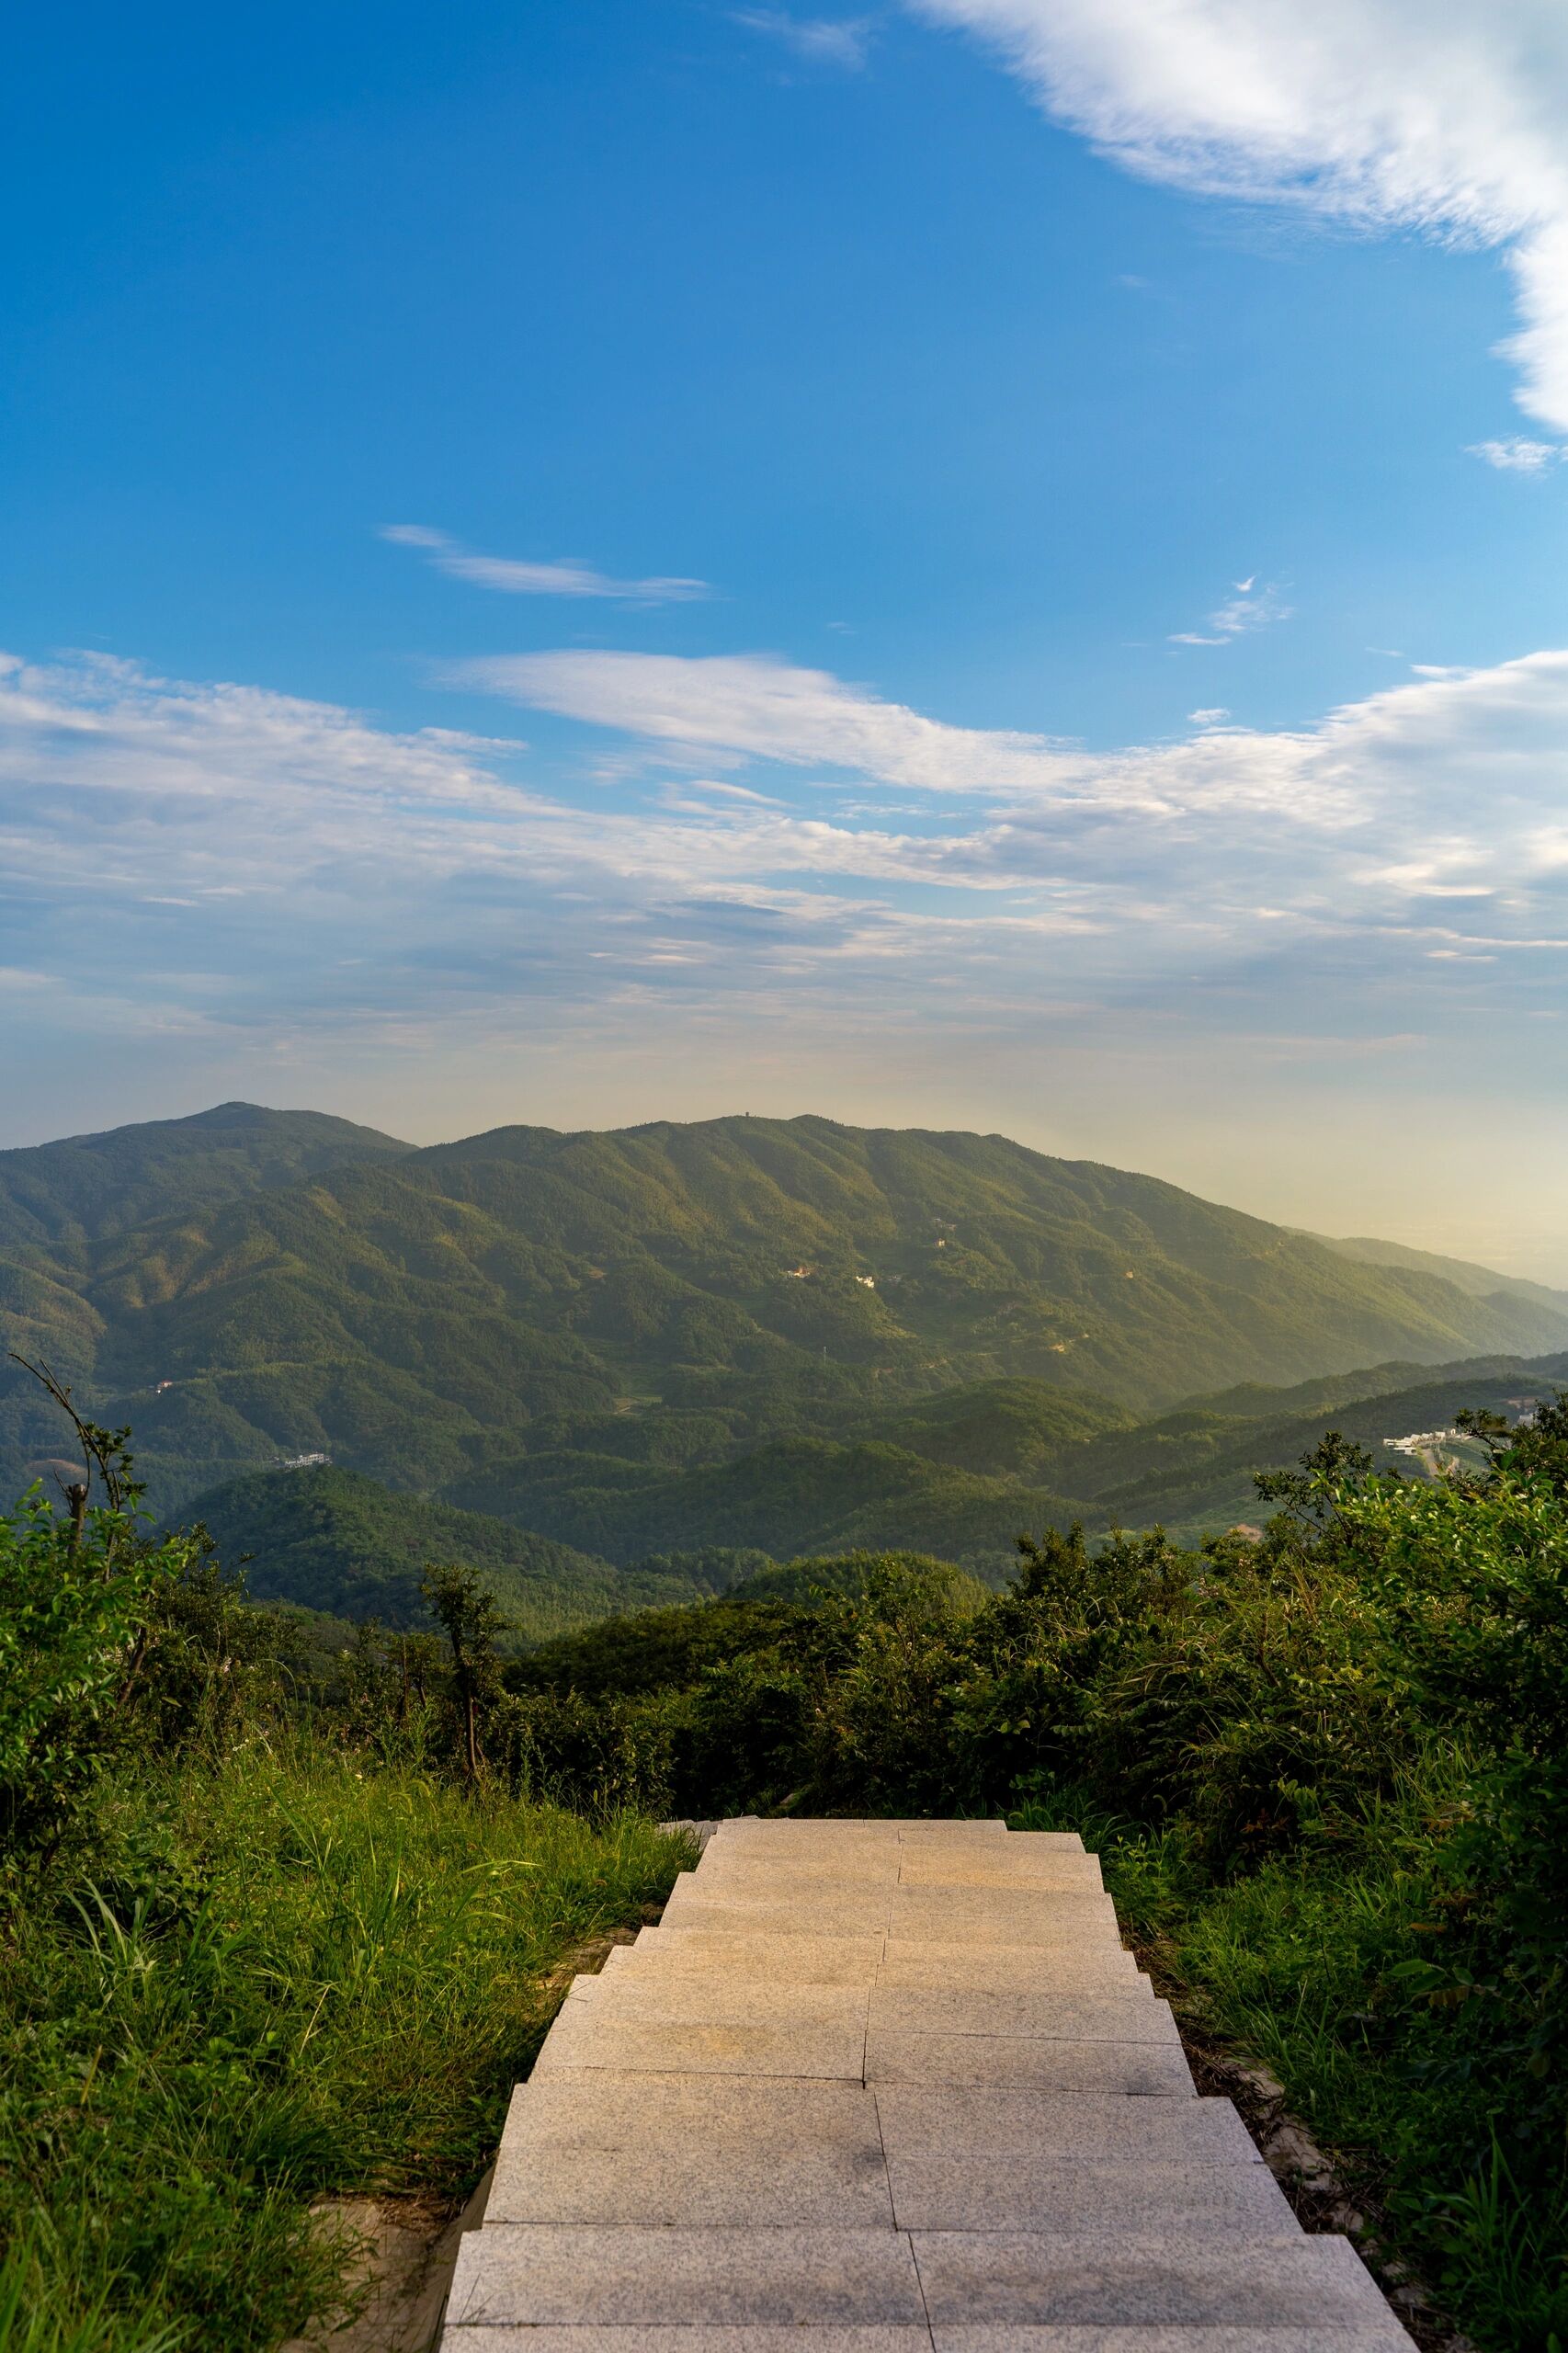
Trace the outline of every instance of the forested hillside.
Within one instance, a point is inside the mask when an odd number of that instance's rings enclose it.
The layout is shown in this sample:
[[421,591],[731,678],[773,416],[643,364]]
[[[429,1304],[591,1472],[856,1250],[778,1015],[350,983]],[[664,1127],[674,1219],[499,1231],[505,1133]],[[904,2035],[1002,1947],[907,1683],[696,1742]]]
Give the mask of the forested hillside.
[[[1165,1495],[1232,1474],[1223,1403],[1143,1442],[1130,1433],[1197,1392],[1322,1380],[1393,1358],[1413,1367],[1568,1347],[1568,1311],[1551,1294],[1375,1263],[1123,1171],[1045,1157],[995,1136],[848,1129],[823,1120],[726,1120],[592,1134],[517,1127],[422,1152],[327,1118],[232,1105],[204,1115],[0,1156],[0,1304],[7,1347],[50,1358],[102,1421],[133,1423],[153,1505],[169,1512],[230,1480],[312,1454],[453,1508],[479,1511],[624,1566],[650,1552],[709,1544],[788,1553],[847,1543],[913,1545],[976,1559],[1078,1507],[1155,1516]],[[33,1384],[9,1367],[0,1386],[0,1472],[15,1488],[56,1443]]]
[[482,1574],[505,1613],[511,1634],[531,1641],[623,1611],[705,1597],[729,1581],[721,1563],[652,1566],[629,1572],[503,1520],[395,1493],[362,1474],[332,1466],[250,1473],[195,1499],[187,1517],[205,1525],[224,1561],[245,1562],[248,1590],[259,1599],[287,1601],[357,1622],[375,1618],[395,1629],[426,1620],[419,1583],[426,1563],[456,1561]]
[[224,1202],[314,1176],[324,1170],[403,1156],[412,1148],[375,1131],[316,1111],[278,1112],[235,1101],[185,1119],[142,1123],[38,1146],[0,1152],[0,1249],[35,1243],[57,1247],[106,1237],[143,1222],[214,1210]]

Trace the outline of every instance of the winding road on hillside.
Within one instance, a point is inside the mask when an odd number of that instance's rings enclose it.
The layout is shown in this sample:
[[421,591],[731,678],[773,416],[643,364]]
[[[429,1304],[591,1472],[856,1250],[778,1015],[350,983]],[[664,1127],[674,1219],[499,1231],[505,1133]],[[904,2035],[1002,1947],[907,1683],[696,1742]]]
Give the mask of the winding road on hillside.
[[680,1877],[659,1926],[611,1953],[601,1975],[577,1977],[528,2080],[515,2095],[482,2227],[464,2236],[448,2304],[445,2353],[1393,2353],[1412,2346],[1347,2239],[1304,2234],[1229,2101],[1198,2096],[1171,2014],[1123,1946],[1096,1860],[1073,1834],[1009,1832],[1000,1822],[731,1821],[717,1826],[696,1870]]

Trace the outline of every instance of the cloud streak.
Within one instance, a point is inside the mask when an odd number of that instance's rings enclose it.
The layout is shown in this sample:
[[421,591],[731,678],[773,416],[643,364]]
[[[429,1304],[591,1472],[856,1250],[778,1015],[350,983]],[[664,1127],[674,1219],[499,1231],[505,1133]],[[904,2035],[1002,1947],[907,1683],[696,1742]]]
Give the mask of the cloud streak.
[[997,51],[1047,113],[1077,131],[1127,171],[1200,195],[1285,207],[1367,231],[1412,230],[1447,243],[1502,250],[1512,278],[1521,325],[1506,346],[1524,411],[1561,435],[1568,428],[1568,12],[1548,0],[905,0],[915,15],[975,34]]
[[872,22],[869,17],[836,19],[795,17],[781,9],[760,7],[731,10],[733,23],[779,42],[805,63],[832,64],[851,71],[860,71],[868,62]]
[[607,576],[581,559],[568,558],[544,563],[493,556],[468,551],[446,533],[425,526],[405,524],[383,526],[380,537],[393,544],[415,548],[426,554],[432,566],[449,576],[504,594],[619,600],[646,606],[706,599],[712,593],[708,584],[699,579],[665,576],[624,580]]

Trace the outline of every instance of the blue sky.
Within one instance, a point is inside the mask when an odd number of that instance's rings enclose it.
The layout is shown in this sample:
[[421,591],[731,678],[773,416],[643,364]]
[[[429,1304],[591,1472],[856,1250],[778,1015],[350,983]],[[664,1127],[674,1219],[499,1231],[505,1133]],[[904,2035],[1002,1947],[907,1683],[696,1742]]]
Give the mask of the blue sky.
[[1153,1169],[1216,1197],[1328,1231],[1378,1231],[1568,1279],[1568,1213],[1560,1210],[1567,801],[1568,29],[1545,0],[925,0],[852,13],[590,0],[546,8],[358,9],[36,13],[13,60],[0,646],[0,1001],[8,1014],[3,1142],[246,1097],[336,1108],[422,1139],[516,1119],[592,1125],[740,1108],[1001,1129],[1043,1147]]

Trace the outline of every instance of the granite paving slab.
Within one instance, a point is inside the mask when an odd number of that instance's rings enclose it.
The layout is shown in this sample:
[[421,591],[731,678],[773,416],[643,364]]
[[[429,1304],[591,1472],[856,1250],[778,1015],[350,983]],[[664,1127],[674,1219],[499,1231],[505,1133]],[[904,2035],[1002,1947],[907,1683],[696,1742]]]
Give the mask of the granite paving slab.
[[926,2313],[933,2326],[1085,2322],[1147,2326],[1157,2324],[1317,2326],[1385,2320],[1389,2309],[1348,2240],[1296,2234],[1233,2241],[1153,2235],[959,2231],[912,2235]]
[[1104,1892],[1098,1857],[1059,1850],[1048,1854],[1017,1855],[1007,1848],[957,1851],[949,1849],[912,1847],[901,1858],[898,1882],[904,1887],[994,1887],[1026,1890]]
[[519,2325],[892,2325],[920,2327],[926,2317],[908,2236],[892,2230],[491,2224],[462,2242],[449,2304],[449,2322]]
[[859,2082],[808,2078],[756,2078],[606,2069],[529,2080],[515,2088],[504,2133],[503,2159],[513,2142],[529,2142],[546,2134],[560,2145],[609,2146],[642,2131],[818,2141],[851,2148],[869,2146],[879,2139],[881,2118],[874,2097]]
[[902,1938],[915,1937],[926,1941],[984,1940],[1024,1944],[1081,1938],[1085,1944],[1099,1940],[1119,1946],[1120,1938],[1110,1895],[1095,1892],[1041,1892],[1009,1889],[957,1889],[901,1887],[892,1890],[888,1922],[890,1935]]
[[874,2030],[1087,2040],[1152,2042],[1179,2047],[1180,2038],[1169,2004],[1154,1996],[1145,1982],[1127,1981],[1121,1990],[1064,1988],[1059,1992],[1012,1993],[971,1987],[914,1990],[876,1985],[869,1998],[869,2024]]
[[[742,1928],[791,1911],[811,1934],[884,1934],[891,1912],[901,1893],[895,1881],[880,1888],[797,1881],[728,1881],[690,1873],[677,1880],[663,1915],[672,1925],[697,1924],[716,1914]],[[1079,1901],[1074,1898],[1040,1899],[1044,1901]]]
[[442,2341],[442,2353],[931,2353],[931,2337],[927,2326],[751,2325],[619,2325],[574,2326],[570,2325],[467,2325],[449,2322]]
[[574,1979],[562,2016],[579,2007],[590,2008],[596,2017],[663,2024],[767,2025],[770,2026],[832,2025],[864,2030],[871,1995],[870,1984],[843,1987],[791,1984],[778,1979],[756,1980],[737,1972],[719,1972],[695,1974],[658,1974],[647,1977],[588,1975]]
[[981,2326],[945,2326],[934,2331],[934,2353],[1412,2353],[1412,2340],[1390,2314],[1366,2324],[1278,2326],[1248,2324],[1210,2326],[1167,2324],[1128,2327],[1088,2325]]
[[718,1930],[752,1938],[808,1935],[816,1938],[859,1939],[882,1933],[883,1914],[814,1903],[810,1897],[769,1904],[762,1900],[740,1904],[729,1899],[705,1900],[694,1893],[665,1908],[670,1927]]
[[[710,1850],[691,1876],[695,1886],[705,1891],[719,1886],[738,1889],[762,1888],[769,1891],[827,1890],[846,1887],[863,1892],[898,1884],[901,1875],[914,1869],[974,1870],[982,1869],[982,1859],[971,1856],[946,1865],[940,1850],[919,1850],[913,1860],[907,1859],[903,1849],[889,1843],[863,1855],[846,1852],[779,1858]],[[1063,1857],[1030,1868],[1062,1870],[1077,1859]]]
[[651,1968],[701,1971],[740,1969],[756,1977],[825,1984],[869,1984],[881,1964],[885,1939],[879,1934],[833,1938],[799,1935],[758,1933],[749,1928],[678,1927],[673,1925],[642,1930],[633,1945],[612,1948],[602,1973],[637,1972]]
[[926,2154],[980,2159],[1038,2155],[1043,2163],[1201,2162],[1261,2166],[1262,2157],[1230,2100],[1208,2097],[1131,2098],[1123,2095],[1044,2093],[990,2086],[881,2084],[874,2088],[883,2145],[889,2160]]
[[1119,2094],[1128,2097],[1193,2097],[1195,2088],[1181,2046],[1101,2041],[1032,2040],[1022,2038],[897,2032],[872,2028],[866,2040],[865,2078],[869,2083],[991,2084],[1051,2090]]
[[997,2155],[928,2154],[889,2159],[893,2213],[898,2227],[913,2231],[971,2233],[1021,2229],[1066,2234],[1122,2231],[1192,2238],[1289,2235],[1296,2219],[1267,2165],[1137,2162],[1111,2165],[1099,2162],[1072,2163],[1014,2152]]
[[574,2130],[541,2127],[517,2138],[498,2166],[487,2207],[487,2223],[631,2223],[668,2226],[893,2228],[888,2171],[874,2129],[857,2141],[797,2133],[692,2129],[688,2123],[639,2121],[635,2129],[594,2144]]
[[824,2078],[859,2082],[863,2076],[865,2036],[861,2026],[799,2025],[653,2024],[631,2019],[596,2018],[589,2005],[560,2013],[535,2062],[534,2079],[568,2070],[606,2068],[622,2072],[722,2074]]
[[877,1979],[883,1986],[912,1988],[972,1987],[998,1991],[1047,1991],[1088,1980],[1153,1992],[1133,1954],[1119,1944],[1099,1937],[1085,1947],[1069,1929],[1066,1942],[1027,1946],[969,1942],[930,1941],[897,1936],[884,1941]]

